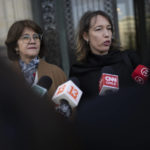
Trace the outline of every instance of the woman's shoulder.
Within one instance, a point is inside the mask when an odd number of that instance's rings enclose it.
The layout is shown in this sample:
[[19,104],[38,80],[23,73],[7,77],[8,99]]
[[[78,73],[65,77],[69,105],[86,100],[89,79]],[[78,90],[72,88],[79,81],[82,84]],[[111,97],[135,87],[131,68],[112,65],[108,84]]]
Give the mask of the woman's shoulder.
[[137,57],[137,51],[135,50],[130,49],[126,49],[121,51],[123,53],[125,53],[129,55],[136,55]]
[[40,59],[40,61],[39,65],[43,67],[44,67],[48,68],[47,67],[52,69],[50,70],[58,70],[63,71],[60,67],[54,64],[49,63],[42,59]]
[[125,53],[126,53],[130,55],[135,54],[133,55],[137,55],[136,50],[128,49],[126,49],[120,52]]
[[49,63],[42,59],[41,58],[38,66],[38,68],[39,72],[43,72],[49,74],[53,74],[55,76],[64,76],[62,77],[66,78],[66,75],[62,68],[61,68],[58,66],[54,64]]
[[140,63],[140,57],[138,55],[136,50],[124,50],[123,53],[127,54],[131,60],[132,61],[135,63]]
[[141,62],[140,58],[135,50],[124,50],[122,53],[125,60],[128,61],[126,60],[130,61],[131,65],[132,63],[132,65],[134,69],[137,65],[141,64]]

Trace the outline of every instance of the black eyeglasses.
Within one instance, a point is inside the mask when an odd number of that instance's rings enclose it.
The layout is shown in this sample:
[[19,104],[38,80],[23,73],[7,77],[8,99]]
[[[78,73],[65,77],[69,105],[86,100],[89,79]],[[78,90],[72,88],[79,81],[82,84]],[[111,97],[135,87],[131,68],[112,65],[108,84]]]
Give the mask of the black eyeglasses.
[[31,38],[34,38],[32,39],[36,42],[40,42],[42,38],[42,35],[38,34],[33,34],[33,36],[31,37],[29,34],[25,34],[23,35],[22,35],[20,39],[24,42],[22,43],[28,44],[31,40]]

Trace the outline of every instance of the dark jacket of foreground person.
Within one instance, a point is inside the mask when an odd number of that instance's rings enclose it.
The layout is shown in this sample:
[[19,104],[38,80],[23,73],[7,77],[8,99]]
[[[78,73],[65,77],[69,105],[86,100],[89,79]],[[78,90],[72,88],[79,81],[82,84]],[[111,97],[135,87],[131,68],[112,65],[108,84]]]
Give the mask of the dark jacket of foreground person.
[[40,99],[35,95],[30,90],[24,82],[23,78],[12,71],[10,67],[0,61],[0,97],[1,95],[0,102],[0,149],[3,150],[51,150],[49,149],[56,150],[64,149],[67,150],[74,149],[78,149],[76,143],[77,139],[74,135],[72,125],[59,115],[54,112],[54,108],[52,108],[50,104],[44,99]]
[[150,110],[150,102],[149,97],[150,87],[150,83],[148,83],[142,87],[130,87],[122,89],[116,94],[98,97],[93,98],[91,101],[88,101],[82,105],[78,111],[77,117],[77,121],[78,131],[83,142],[86,150],[96,149],[101,150],[99,149],[106,150],[104,149],[119,150],[123,150],[150,149]]

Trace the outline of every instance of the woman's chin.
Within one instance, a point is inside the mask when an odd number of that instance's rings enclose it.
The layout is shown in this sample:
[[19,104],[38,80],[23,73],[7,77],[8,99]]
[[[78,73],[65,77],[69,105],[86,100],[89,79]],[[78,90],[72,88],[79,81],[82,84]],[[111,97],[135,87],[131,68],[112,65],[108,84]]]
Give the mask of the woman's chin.
[[33,59],[39,55],[36,54],[31,54],[33,55],[28,55],[28,58]]

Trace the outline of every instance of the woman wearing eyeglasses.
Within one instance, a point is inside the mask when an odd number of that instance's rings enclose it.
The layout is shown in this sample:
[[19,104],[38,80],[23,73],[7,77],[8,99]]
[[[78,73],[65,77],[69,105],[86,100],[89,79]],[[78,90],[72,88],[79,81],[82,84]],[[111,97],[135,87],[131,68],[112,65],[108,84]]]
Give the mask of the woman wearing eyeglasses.
[[42,30],[34,21],[28,20],[19,20],[21,21],[16,21],[10,28],[8,32],[7,38],[5,42],[7,49],[8,58],[12,61],[13,61],[13,64],[18,71],[23,73],[25,79],[30,86],[37,83],[39,79],[43,76],[49,76],[52,80],[52,84],[48,92],[49,96],[51,97],[54,93],[57,87],[61,84],[66,81],[66,76],[64,72],[60,68],[55,65],[47,63],[47,62],[42,59],[41,59],[44,55],[45,50],[44,49],[44,43],[42,39],[42,35],[43,31]]

